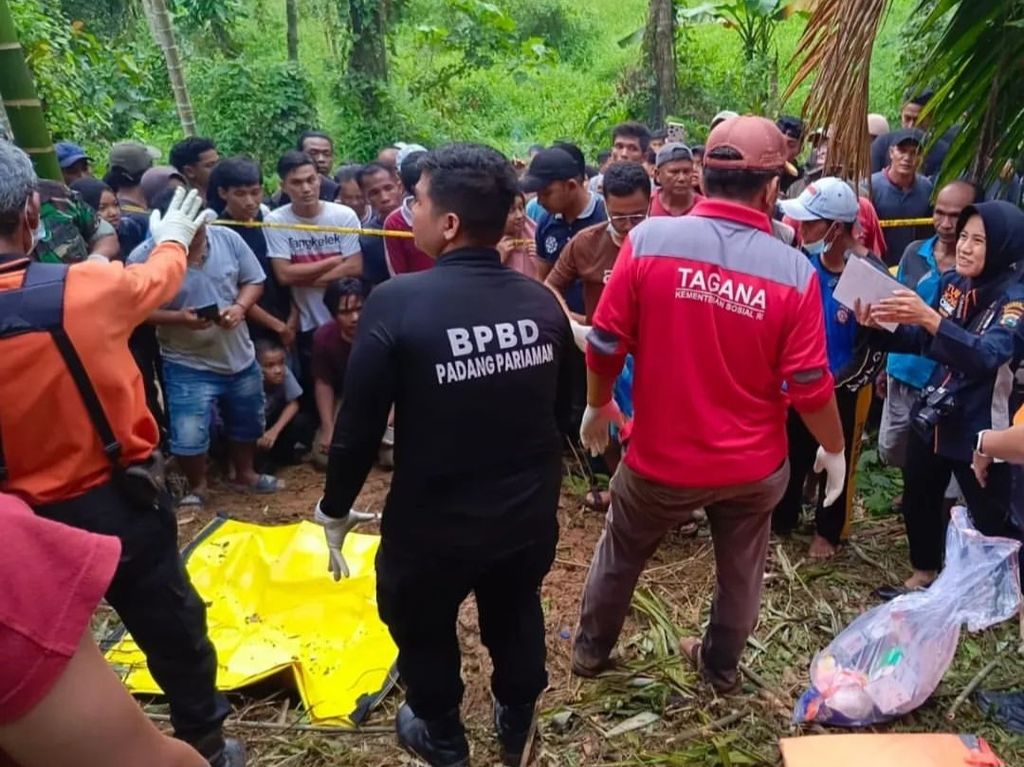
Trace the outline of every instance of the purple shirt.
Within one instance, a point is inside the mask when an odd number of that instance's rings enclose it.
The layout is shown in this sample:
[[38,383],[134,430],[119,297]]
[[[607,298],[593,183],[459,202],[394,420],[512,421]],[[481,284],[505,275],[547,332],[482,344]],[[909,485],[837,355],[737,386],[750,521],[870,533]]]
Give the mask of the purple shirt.
[[312,357],[312,378],[331,384],[336,395],[340,397],[344,386],[344,379],[351,350],[351,344],[342,338],[339,325],[336,320],[332,320],[316,330],[313,340]]

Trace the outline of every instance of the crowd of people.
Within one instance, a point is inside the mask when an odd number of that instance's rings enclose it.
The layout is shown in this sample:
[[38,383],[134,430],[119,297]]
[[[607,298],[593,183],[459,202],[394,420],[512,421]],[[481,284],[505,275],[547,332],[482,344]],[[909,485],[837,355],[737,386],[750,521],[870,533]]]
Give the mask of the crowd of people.
[[[276,162],[277,191],[266,195],[263,169],[249,156],[220,157],[215,139],[191,137],[172,147],[165,167],[154,148],[130,140],[111,147],[101,180],[83,148],[63,141],[56,148],[65,184],[37,179],[24,152],[0,141],[0,394],[0,520],[5,538],[29,541],[0,565],[5,574],[55,570],[67,577],[24,582],[26,611],[0,609],[0,749],[22,765],[102,764],[113,748],[150,750],[149,765],[244,765],[244,747],[222,733],[229,705],[213,684],[217,658],[206,632],[205,609],[177,554],[175,515],[206,505],[212,461],[235,493],[287,493],[277,469],[308,459],[326,470],[325,491],[312,516],[324,527],[334,580],[349,575],[342,550],[349,530],[374,518],[352,508],[372,466],[394,467],[376,564],[379,613],[395,640],[406,699],[395,721],[400,744],[431,765],[468,765],[456,620],[460,603],[475,593],[482,639],[494,662],[495,729],[507,764],[519,764],[547,677],[540,586],[554,560],[559,495],[566,453],[579,455],[591,486],[584,505],[607,514],[584,590],[571,664],[574,674],[591,678],[609,669],[638,578],[664,537],[709,526],[717,565],[708,631],[680,642],[679,653],[721,695],[740,691],[739,660],[758,615],[770,536],[800,530],[805,507],[814,507],[810,558],[830,559],[851,535],[860,450],[868,424],[877,423],[879,455],[903,474],[902,512],[910,546],[909,578],[878,590],[884,598],[928,587],[940,571],[948,508],[962,497],[982,534],[1024,538],[1024,424],[1011,424],[1024,399],[1018,368],[1024,353],[1024,214],[1013,169],[985,190],[962,179],[934,188],[951,136],[930,140],[919,115],[930,94],[911,93],[892,132],[882,115],[867,116],[874,174],[862,189],[831,172],[828,127],[810,132],[799,118],[716,114],[703,145],[687,143],[681,126],[616,125],[593,166],[571,141],[532,147],[528,160],[512,162],[488,146],[393,144],[366,165],[340,160],[327,133],[307,130]],[[88,616],[103,593],[138,643],[169,701],[177,745],[147,726],[104,670],[87,632]],[[75,696],[70,677],[91,678],[114,712],[103,727],[84,721],[60,734],[68,755],[39,734],[44,712]],[[903,288],[873,305],[845,306],[833,293],[853,261],[895,276]],[[172,499],[166,481],[165,460],[172,459],[188,487]]]

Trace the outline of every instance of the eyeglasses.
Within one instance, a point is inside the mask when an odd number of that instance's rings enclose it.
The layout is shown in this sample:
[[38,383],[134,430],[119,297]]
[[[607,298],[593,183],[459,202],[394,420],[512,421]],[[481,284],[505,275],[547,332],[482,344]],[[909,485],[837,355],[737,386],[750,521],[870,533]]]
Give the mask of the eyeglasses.
[[634,214],[615,216],[609,216],[609,222],[613,224],[636,224],[641,222],[649,216],[645,213],[640,214]]

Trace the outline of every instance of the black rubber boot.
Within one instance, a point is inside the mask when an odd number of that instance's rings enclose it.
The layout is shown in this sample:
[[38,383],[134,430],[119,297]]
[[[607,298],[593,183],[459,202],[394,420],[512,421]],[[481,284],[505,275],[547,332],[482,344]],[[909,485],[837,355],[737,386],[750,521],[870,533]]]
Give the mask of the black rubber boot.
[[469,747],[457,708],[437,719],[429,721],[418,718],[407,704],[402,704],[396,718],[396,729],[399,743],[403,748],[433,767],[469,767]]
[[521,762],[523,753],[526,747],[535,709],[535,704],[524,704],[512,706],[505,706],[499,702],[495,702],[494,711],[494,720],[496,733],[501,745],[503,763],[510,767],[518,767]]

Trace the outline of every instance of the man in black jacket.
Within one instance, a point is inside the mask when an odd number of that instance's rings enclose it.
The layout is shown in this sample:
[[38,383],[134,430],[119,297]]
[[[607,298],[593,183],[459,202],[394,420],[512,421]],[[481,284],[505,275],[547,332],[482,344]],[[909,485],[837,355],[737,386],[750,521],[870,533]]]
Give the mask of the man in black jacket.
[[456,623],[460,605],[471,592],[476,595],[482,637],[494,663],[495,724],[507,764],[517,764],[525,747],[537,697],[546,685],[544,623],[538,590],[552,563],[558,531],[556,515],[561,481],[561,422],[568,416],[569,382],[566,358],[574,344],[568,322],[551,293],[540,284],[502,266],[496,247],[517,190],[516,176],[506,159],[490,148],[466,144],[443,147],[426,154],[415,193],[413,230],[417,247],[438,261],[436,268],[385,282],[371,294],[363,310],[345,381],[345,396],[331,447],[325,491],[315,517],[325,528],[335,578],[347,572],[340,550],[346,533],[367,515],[349,512],[375,459],[393,402],[396,432],[395,469],[383,516],[382,540],[376,563],[379,611],[399,649],[398,666],[408,694],[396,722],[400,744],[435,767],[467,764],[468,746],[458,710],[463,691]]

